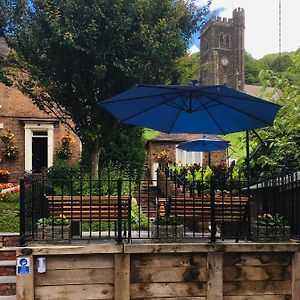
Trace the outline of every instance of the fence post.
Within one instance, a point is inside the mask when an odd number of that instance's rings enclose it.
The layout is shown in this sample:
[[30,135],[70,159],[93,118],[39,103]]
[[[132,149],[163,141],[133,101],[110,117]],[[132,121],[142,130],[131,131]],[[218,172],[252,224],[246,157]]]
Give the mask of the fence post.
[[210,181],[210,195],[211,213],[211,238],[210,236],[211,243],[215,243],[216,241],[216,228],[215,211],[215,190],[214,192],[215,187],[214,182],[214,178],[212,177]]
[[118,198],[118,219],[117,224],[118,222],[117,239],[117,244],[121,244],[122,242],[122,179],[119,178],[117,182]]
[[24,179],[20,179],[20,245],[21,247],[26,246],[26,228],[25,230],[26,222],[26,217],[25,194],[25,184]]

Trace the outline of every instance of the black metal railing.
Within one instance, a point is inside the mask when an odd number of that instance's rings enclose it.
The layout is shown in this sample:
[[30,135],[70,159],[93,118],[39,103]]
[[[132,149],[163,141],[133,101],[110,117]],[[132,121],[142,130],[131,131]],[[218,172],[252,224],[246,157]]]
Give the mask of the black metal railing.
[[23,245],[30,239],[60,243],[68,242],[72,239],[95,239],[112,240],[118,243],[142,240],[154,242],[165,241],[175,241],[182,242],[199,241],[214,242],[219,239],[232,239],[236,241],[243,239],[254,240],[260,239],[265,240],[292,238],[300,238],[300,185],[299,174],[295,173],[254,184],[250,186],[250,198],[248,194],[247,183],[243,180],[233,181],[228,178],[226,182],[212,178],[208,181],[201,179],[196,182],[189,183],[180,179],[175,175],[160,169],[157,180],[144,180],[134,181],[130,179],[108,180],[96,180],[82,176],[76,179],[46,181],[45,179],[26,176],[20,183],[21,194],[20,233],[21,244]]

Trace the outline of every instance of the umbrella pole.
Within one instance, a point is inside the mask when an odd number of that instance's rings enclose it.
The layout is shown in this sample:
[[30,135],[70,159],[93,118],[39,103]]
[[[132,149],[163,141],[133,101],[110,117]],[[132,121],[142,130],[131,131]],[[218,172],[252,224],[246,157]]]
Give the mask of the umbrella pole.
[[209,150],[208,155],[208,166],[211,167],[211,153]]
[[249,136],[249,132],[247,129],[246,134],[246,171],[247,187],[247,191],[248,203],[247,207],[248,213],[248,224],[247,228],[248,232],[247,231],[247,236],[249,236],[251,235],[250,216],[250,155]]

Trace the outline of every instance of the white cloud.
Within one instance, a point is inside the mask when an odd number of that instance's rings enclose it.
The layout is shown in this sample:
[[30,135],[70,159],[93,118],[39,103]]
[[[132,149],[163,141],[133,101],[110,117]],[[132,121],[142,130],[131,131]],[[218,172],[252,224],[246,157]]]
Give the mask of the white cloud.
[[[222,17],[232,18],[232,10],[238,7],[245,8],[245,49],[256,58],[260,58],[266,54],[273,53],[277,53],[279,50],[279,0],[212,0],[211,10],[224,8],[220,15]],[[300,46],[300,38],[299,31],[297,27],[297,23],[299,18],[300,4],[300,0],[281,0],[282,14],[282,51],[296,51]],[[202,5],[206,3],[206,0],[198,0],[197,2]]]
[[191,54],[192,54],[196,53],[200,51],[198,47],[195,45],[192,46],[192,47],[188,49],[188,53]]

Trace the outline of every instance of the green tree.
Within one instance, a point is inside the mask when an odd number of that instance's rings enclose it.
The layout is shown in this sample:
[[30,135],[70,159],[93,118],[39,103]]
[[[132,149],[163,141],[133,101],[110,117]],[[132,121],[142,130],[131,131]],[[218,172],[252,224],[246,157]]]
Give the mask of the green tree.
[[176,83],[181,84],[191,84],[192,80],[199,80],[200,70],[200,52],[199,52],[191,54],[187,54],[177,60],[177,72],[178,76],[176,80]]
[[[2,4],[9,13],[5,20],[4,32],[9,45],[16,53],[18,66],[23,73],[17,79],[19,88],[33,99],[35,104],[45,111],[55,113],[61,120],[69,125],[79,136],[90,157],[89,161],[93,174],[97,173],[99,157],[103,147],[117,132],[117,123],[112,116],[98,106],[102,101],[138,83],[169,83],[175,71],[175,61],[185,53],[188,41],[192,33],[199,29],[204,16],[208,11],[208,7],[197,8],[192,1],[176,0],[89,0],[38,0],[24,1],[0,0]],[[69,119],[73,120],[75,126],[69,123]]]
[[[273,87],[273,93],[269,93],[269,97],[274,98],[278,97],[277,102],[283,106],[278,113],[274,121],[274,125],[266,129],[259,130],[259,134],[266,143],[268,147],[262,147],[254,155],[251,162],[252,169],[262,175],[273,176],[288,171],[292,171],[299,170],[300,166],[300,128],[299,124],[300,104],[300,87],[292,84],[282,75],[277,75],[272,71],[262,71],[260,76],[266,87]],[[295,72],[300,72],[300,57],[295,58],[295,62],[293,67]],[[259,141],[255,139],[254,149],[258,146]]]
[[261,66],[258,60],[254,59],[250,54],[246,52],[245,55],[244,61],[245,63],[245,83],[251,85],[259,85],[259,73],[261,69]]

